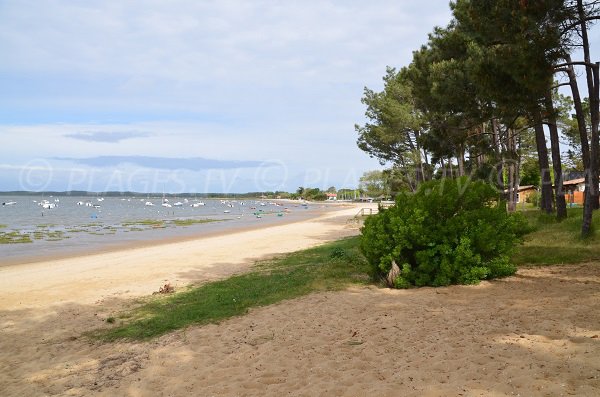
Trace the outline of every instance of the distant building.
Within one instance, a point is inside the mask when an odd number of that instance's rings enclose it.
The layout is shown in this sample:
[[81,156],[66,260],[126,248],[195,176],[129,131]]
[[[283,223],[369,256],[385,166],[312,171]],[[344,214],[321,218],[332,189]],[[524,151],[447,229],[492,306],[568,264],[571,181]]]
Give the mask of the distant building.
[[537,192],[537,187],[533,185],[525,185],[523,186],[519,186],[517,194],[517,203],[525,203],[529,197],[529,196],[535,192]]
[[563,182],[563,188],[565,191],[565,199],[567,203],[572,204],[576,204],[583,205],[584,201],[585,183],[585,178],[581,177],[576,179],[567,180]]
[[[535,192],[537,192],[537,187],[533,185],[523,185],[518,187],[517,194],[517,203],[525,203],[529,197],[529,196]],[[508,197],[508,189],[504,189],[505,199],[509,198]]]
[[337,199],[337,194],[335,193],[326,193],[327,199],[329,201],[336,201]]

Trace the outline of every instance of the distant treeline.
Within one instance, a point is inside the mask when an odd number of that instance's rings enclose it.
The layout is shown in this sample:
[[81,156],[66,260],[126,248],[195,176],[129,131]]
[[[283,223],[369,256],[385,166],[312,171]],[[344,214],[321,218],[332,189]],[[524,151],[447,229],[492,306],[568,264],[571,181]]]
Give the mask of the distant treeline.
[[237,193],[170,193],[154,192],[150,193],[138,192],[132,192],[128,191],[124,192],[115,191],[101,192],[77,191],[46,191],[42,192],[20,191],[1,191],[0,196],[12,196],[16,195],[35,196],[87,196],[94,197],[98,196],[107,197],[145,197],[149,196],[156,197],[164,197],[201,198],[226,198],[230,199],[235,198],[288,198],[291,193],[283,192],[259,192]]
[[311,201],[323,201],[328,199],[328,193],[337,193],[338,199],[357,199],[363,196],[364,191],[359,189],[337,189],[333,186],[325,191],[318,188],[306,188],[302,187],[298,188],[296,192],[275,191],[236,193],[169,193],[155,192],[149,193],[128,191],[124,192],[117,191],[97,192],[81,191],[77,190],[69,191],[46,191],[42,192],[22,191],[0,191],[0,196],[21,196],[44,197],[53,196],[62,197],[66,196],[111,197],[163,197],[172,198],[176,197],[180,198],[221,199],[298,199],[303,199]]

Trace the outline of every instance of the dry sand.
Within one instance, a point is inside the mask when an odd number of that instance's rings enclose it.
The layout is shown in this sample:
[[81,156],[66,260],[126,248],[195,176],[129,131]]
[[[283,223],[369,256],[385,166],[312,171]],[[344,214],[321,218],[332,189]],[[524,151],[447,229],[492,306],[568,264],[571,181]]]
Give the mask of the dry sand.
[[0,273],[0,396],[91,395],[114,396],[467,396],[525,396],[600,396],[600,266],[594,264],[520,269],[517,276],[473,286],[395,291],[370,287],[313,295],[250,311],[249,315],[202,327],[191,327],[148,342],[99,344],[81,336],[82,332],[106,325],[104,319],[116,310],[131,305],[131,296],[152,292],[165,279],[181,284],[225,275],[233,269],[240,270],[260,256],[301,248],[357,231],[345,222],[352,210],[266,232],[264,246],[242,234],[224,236],[196,251],[195,246],[205,244],[203,240],[141,251],[137,250],[27,266],[22,280],[16,267]]

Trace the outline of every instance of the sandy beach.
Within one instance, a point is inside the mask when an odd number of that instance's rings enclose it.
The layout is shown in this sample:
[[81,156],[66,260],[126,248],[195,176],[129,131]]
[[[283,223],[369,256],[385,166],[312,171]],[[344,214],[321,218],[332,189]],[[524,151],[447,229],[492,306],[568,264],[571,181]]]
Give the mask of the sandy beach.
[[355,287],[345,291],[316,294],[251,311],[248,315],[201,327],[192,327],[146,342],[98,343],[81,335],[87,331],[106,326],[106,317],[135,304],[135,298],[149,295],[167,281],[179,288],[245,270],[259,258],[309,247],[358,232],[356,224],[348,220],[357,213],[356,207],[342,207],[321,217],[285,225],[157,246],[0,268],[0,394],[4,396],[282,396],[514,396],[600,395],[600,267],[596,263],[538,268],[521,268],[516,276],[478,285],[396,291],[372,287]]

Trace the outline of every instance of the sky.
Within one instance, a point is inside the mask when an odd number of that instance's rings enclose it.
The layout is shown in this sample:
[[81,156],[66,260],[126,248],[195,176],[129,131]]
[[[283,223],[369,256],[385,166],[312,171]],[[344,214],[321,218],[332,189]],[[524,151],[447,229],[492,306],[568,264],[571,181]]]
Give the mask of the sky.
[[381,168],[378,162],[357,148],[354,124],[363,124],[365,107],[361,102],[364,86],[380,91],[386,66],[402,67],[410,63],[412,52],[426,42],[435,25],[444,26],[451,20],[448,0],[334,0],[218,0],[132,1],[54,0],[18,1],[0,0],[0,191],[16,190],[180,192],[204,192],[294,191],[300,186],[354,188],[364,171]]

